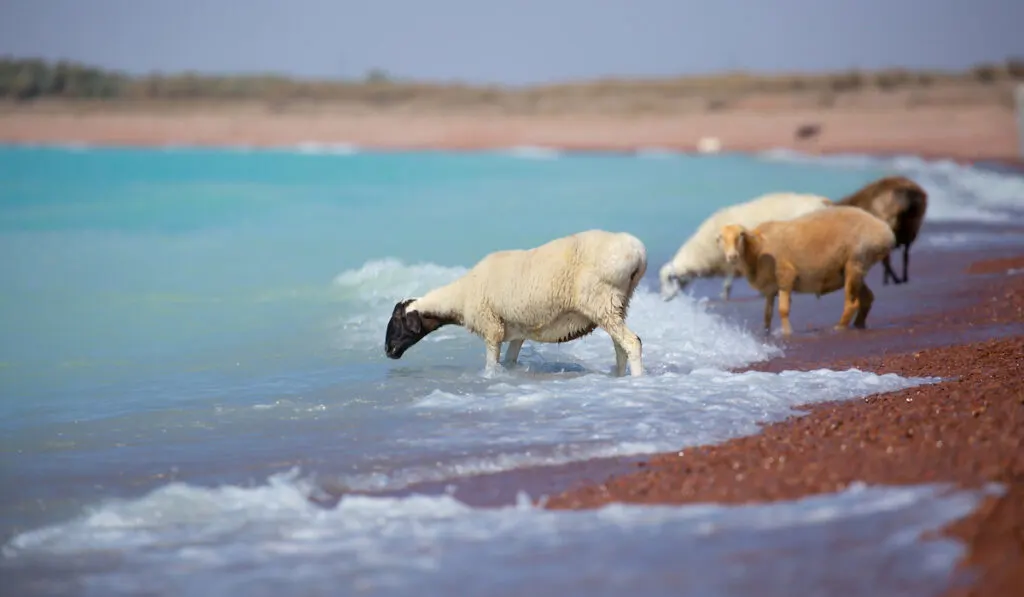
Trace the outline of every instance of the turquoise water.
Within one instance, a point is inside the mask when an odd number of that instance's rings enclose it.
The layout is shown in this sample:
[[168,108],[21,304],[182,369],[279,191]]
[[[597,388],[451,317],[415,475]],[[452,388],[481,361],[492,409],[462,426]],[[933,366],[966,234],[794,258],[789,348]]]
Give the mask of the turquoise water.
[[99,401],[87,399],[73,389],[162,379],[144,407],[179,399],[163,393],[225,375],[252,382],[276,371],[309,375],[332,368],[331,376],[359,377],[368,362],[339,359],[326,328],[346,297],[331,282],[339,274],[380,258],[465,267],[495,248],[532,246],[590,226],[636,231],[647,244],[652,261],[667,258],[697,222],[715,209],[773,187],[837,194],[864,181],[872,172],[825,172],[804,166],[761,162],[745,157],[652,159],[609,157],[520,158],[501,155],[309,155],[279,152],[5,149],[0,154],[0,246],[5,258],[0,379],[6,390],[22,397],[2,404],[3,421],[59,405],[43,422],[101,417],[140,396],[116,391]]
[[[711,211],[771,190],[794,190],[839,197],[889,170],[912,171],[934,193],[935,219],[999,220],[1020,194],[1020,179],[918,160],[805,160],[790,156],[565,155],[523,152],[319,154],[286,150],[245,151],[0,148],[0,393],[2,476],[0,530],[10,571],[27,574],[12,554],[28,553],[33,566],[61,568],[93,549],[132,549],[134,531],[169,541],[158,567],[181,565],[216,511],[262,520],[266,500],[295,505],[294,517],[263,522],[300,531],[314,514],[292,502],[324,479],[357,489],[397,489],[415,482],[607,455],[643,453],[711,442],[756,431],[758,422],[787,416],[801,395],[836,400],[923,382],[859,372],[729,373],[723,369],[770,357],[779,351],[739,325],[705,311],[697,296],[662,303],[654,285],[657,270]],[[649,268],[628,320],[644,340],[646,379],[610,379],[613,351],[604,332],[562,346],[524,346],[521,369],[485,378],[482,342],[460,329],[438,331],[396,362],[383,357],[383,330],[394,303],[453,279],[491,250],[534,246],[561,235],[595,227],[633,232],[648,245]],[[90,574],[66,570],[73,583],[110,595],[112,581],[135,570],[106,563]],[[219,553],[235,553],[271,527],[261,527],[252,538],[236,527],[211,540]],[[230,569],[213,565],[198,572],[201,584],[238,587]],[[451,506],[435,500],[423,508],[366,498],[352,508],[410,508],[421,513]],[[352,540],[373,543],[381,528],[335,529]],[[41,538],[54,528],[75,538],[68,553]],[[362,571],[325,573],[332,582],[349,583]]]

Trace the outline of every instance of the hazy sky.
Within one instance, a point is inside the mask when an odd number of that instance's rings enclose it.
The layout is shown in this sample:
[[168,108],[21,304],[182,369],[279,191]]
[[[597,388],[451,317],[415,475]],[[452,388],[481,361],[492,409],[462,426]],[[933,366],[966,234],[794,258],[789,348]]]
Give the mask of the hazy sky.
[[1024,57],[1024,0],[623,0],[278,0],[0,0],[0,54],[72,59],[133,72],[193,70],[207,72],[269,71],[315,77],[358,77],[374,66],[410,78],[515,83],[527,83],[569,78],[687,74],[731,68],[764,71],[896,66],[959,68],[983,61],[1000,61],[1011,55]]

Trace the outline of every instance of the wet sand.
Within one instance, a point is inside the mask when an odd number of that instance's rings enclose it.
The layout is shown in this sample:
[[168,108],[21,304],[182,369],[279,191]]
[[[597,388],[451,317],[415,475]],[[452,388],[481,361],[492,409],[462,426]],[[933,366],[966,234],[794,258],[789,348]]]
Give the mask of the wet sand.
[[[546,508],[595,508],[610,502],[649,503],[752,503],[795,499],[813,494],[838,491],[855,482],[892,485],[946,482],[969,488],[995,481],[1006,485],[1007,494],[989,500],[970,517],[951,525],[946,532],[966,542],[970,550],[961,570],[975,585],[951,589],[949,595],[1024,595],[1024,273],[1006,273],[1024,268],[1024,250],[1021,246],[977,252],[929,255],[912,265],[910,285],[880,287],[878,309],[865,332],[806,332],[787,343],[787,356],[747,368],[765,371],[855,368],[907,376],[938,376],[947,381],[858,400],[819,404],[805,409],[808,414],[763,427],[762,433],[711,446],[692,448],[677,454],[661,454],[634,464],[632,473],[611,472],[601,483],[582,483],[548,498]],[[838,304],[829,309],[793,310],[794,323],[811,318],[812,327],[826,326],[839,314]],[[749,301],[747,319],[756,320],[761,301]],[[907,294],[903,300],[882,302],[898,290]],[[881,271],[873,271],[872,282],[881,278]]]

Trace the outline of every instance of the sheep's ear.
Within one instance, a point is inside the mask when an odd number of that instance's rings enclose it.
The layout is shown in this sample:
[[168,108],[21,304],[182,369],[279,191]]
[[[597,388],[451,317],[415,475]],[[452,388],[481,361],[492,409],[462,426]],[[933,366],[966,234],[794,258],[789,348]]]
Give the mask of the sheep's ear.
[[393,310],[392,317],[399,317],[403,316],[407,307],[414,299],[408,299],[397,302]]
[[423,329],[423,322],[419,313],[415,311],[405,314],[404,318],[406,330],[414,334],[420,334]]

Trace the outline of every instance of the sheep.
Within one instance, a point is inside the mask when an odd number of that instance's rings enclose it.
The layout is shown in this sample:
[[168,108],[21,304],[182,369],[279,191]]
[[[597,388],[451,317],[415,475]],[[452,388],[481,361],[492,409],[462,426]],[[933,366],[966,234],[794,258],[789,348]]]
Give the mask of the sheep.
[[771,221],[763,223],[751,230],[739,224],[729,224],[721,228],[716,240],[727,262],[739,268],[750,284],[766,298],[764,310],[764,327],[767,334],[773,315],[775,297],[779,296],[779,313],[784,337],[792,334],[789,318],[792,292],[812,293],[819,297],[845,287],[844,309],[835,330],[846,330],[855,311],[854,328],[864,328],[875,297],[865,282],[866,275],[872,266],[887,257],[896,244],[896,236],[885,222],[865,211],[851,206],[834,206],[785,221]]
[[706,154],[712,154],[720,152],[722,145],[721,141],[718,137],[710,136],[700,137],[697,143],[697,149],[699,153]]
[[449,323],[462,326],[483,339],[486,345],[485,370],[491,373],[497,366],[502,341],[509,343],[504,362],[506,366],[515,365],[524,340],[547,343],[569,342],[586,336],[601,326],[613,340],[616,357],[616,376],[624,376],[627,360],[633,377],[643,375],[641,338],[626,326],[625,319],[632,296],[647,268],[647,253],[644,243],[631,234],[593,229],[552,240],[533,249],[496,251],[485,256],[463,276],[418,298],[405,299],[396,303],[386,329],[385,352],[389,358],[400,359],[405,351],[430,333]]
[[911,179],[901,176],[889,176],[877,180],[865,186],[854,193],[836,202],[837,205],[848,205],[866,210],[887,223],[896,235],[897,247],[903,246],[903,279],[899,279],[893,270],[889,256],[883,260],[883,285],[888,285],[890,276],[895,284],[907,283],[909,279],[908,270],[910,245],[916,240],[927,209],[927,192]]
[[661,297],[666,301],[672,300],[694,277],[725,276],[720,297],[724,300],[729,299],[734,278],[742,274],[729,266],[715,243],[716,236],[722,226],[734,223],[752,227],[769,220],[784,220],[832,206],[832,201],[821,195],[781,192],[765,194],[746,202],[721,208],[706,219],[697,230],[679,249],[672,259],[660,269]]

